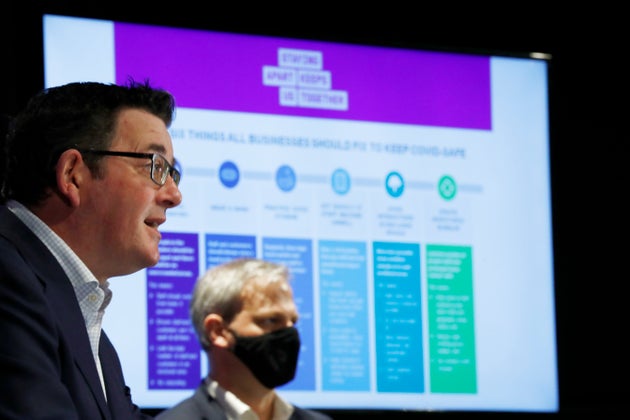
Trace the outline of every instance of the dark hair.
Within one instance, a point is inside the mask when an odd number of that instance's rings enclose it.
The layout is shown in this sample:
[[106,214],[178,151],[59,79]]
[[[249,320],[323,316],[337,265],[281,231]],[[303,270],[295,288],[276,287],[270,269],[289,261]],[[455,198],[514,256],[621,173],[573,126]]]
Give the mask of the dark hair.
[[[55,167],[61,154],[71,148],[108,149],[112,141],[120,111],[131,108],[145,110],[161,119],[168,129],[171,125],[175,110],[174,97],[167,91],[151,87],[148,81],[138,82],[130,79],[126,85],[107,84],[95,82],[77,82],[42,90],[30,99],[26,106],[8,125],[8,133],[2,145],[2,161],[0,165],[0,203],[12,198],[27,206],[37,204],[46,198],[55,183]],[[92,172],[98,173],[98,161],[102,158],[96,155],[84,156]]]

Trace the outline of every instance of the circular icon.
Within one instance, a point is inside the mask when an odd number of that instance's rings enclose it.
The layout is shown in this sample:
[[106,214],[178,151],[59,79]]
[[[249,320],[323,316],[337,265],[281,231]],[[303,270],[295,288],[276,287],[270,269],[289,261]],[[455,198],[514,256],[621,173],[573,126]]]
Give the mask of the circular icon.
[[333,172],[331,179],[331,184],[332,188],[337,194],[342,195],[346,194],[350,189],[351,184],[350,179],[348,172],[343,169],[338,169]]
[[239,180],[240,176],[238,168],[234,163],[230,161],[225,161],[221,166],[219,170],[219,177],[220,181],[224,186],[228,188],[232,188],[237,185]]
[[438,191],[441,197],[446,200],[450,200],[454,198],[457,192],[457,185],[454,179],[451,176],[445,175],[440,178],[438,185]]
[[293,190],[296,184],[296,177],[295,173],[291,167],[286,165],[282,165],[284,166],[279,167],[276,173],[276,182],[279,188],[283,191],[287,192]]
[[387,191],[389,195],[395,198],[400,197],[404,190],[404,181],[401,175],[397,172],[391,172],[386,176],[385,186]]

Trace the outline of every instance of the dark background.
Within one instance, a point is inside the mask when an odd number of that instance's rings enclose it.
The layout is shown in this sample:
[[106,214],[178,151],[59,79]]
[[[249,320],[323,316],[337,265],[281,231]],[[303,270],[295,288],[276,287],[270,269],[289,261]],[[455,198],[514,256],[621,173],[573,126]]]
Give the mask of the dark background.
[[501,52],[516,55],[532,52],[550,53],[550,100],[551,156],[560,401],[560,412],[555,414],[484,413],[336,413],[335,418],[418,417],[478,418],[515,417],[573,417],[578,414],[617,416],[624,412],[622,402],[628,387],[628,357],[625,283],[630,279],[625,265],[628,251],[625,189],[629,178],[623,174],[628,137],[625,124],[628,120],[627,41],[622,38],[624,11],[595,4],[581,10],[574,5],[549,9],[550,4],[520,3],[463,6],[448,2],[438,7],[431,3],[387,1],[372,5],[362,2],[351,5],[316,3],[291,3],[261,2],[249,5],[239,1],[230,6],[207,1],[177,0],[169,4],[128,0],[129,2],[5,0],[1,7],[2,54],[0,60],[2,114],[14,115],[32,94],[43,87],[41,48],[41,15],[45,12],[145,23],[234,32],[422,49],[436,49],[480,53]]

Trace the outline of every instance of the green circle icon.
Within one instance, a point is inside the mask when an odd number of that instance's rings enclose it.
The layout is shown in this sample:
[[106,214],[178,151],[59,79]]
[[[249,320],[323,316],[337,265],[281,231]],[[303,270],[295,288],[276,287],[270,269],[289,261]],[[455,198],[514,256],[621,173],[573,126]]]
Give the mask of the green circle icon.
[[454,179],[451,176],[445,175],[440,178],[438,185],[438,190],[441,197],[446,200],[450,200],[454,198],[457,192],[457,185]]

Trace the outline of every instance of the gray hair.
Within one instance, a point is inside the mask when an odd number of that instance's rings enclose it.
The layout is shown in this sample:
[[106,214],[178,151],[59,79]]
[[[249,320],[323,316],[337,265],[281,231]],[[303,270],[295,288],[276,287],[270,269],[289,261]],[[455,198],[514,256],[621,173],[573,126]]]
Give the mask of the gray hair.
[[246,285],[260,279],[264,279],[269,283],[277,281],[289,281],[289,270],[285,265],[256,258],[239,258],[211,268],[198,278],[193,290],[189,308],[191,320],[201,345],[205,350],[209,349],[210,343],[205,333],[204,321],[208,314],[217,314],[223,317],[225,322],[229,323],[242,308],[242,291]]

